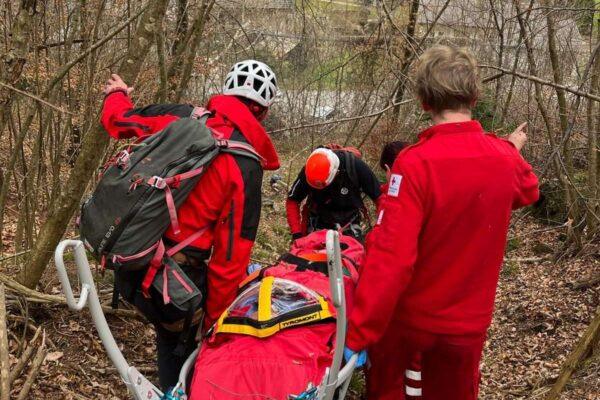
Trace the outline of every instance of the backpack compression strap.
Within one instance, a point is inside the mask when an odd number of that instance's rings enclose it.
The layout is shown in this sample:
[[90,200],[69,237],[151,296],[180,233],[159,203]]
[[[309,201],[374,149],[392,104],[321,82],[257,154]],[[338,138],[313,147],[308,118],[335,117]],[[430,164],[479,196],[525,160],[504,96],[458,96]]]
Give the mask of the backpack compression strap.
[[180,229],[178,220],[176,207],[171,190],[171,187],[177,188],[182,180],[186,180],[201,174],[204,170],[204,166],[203,166],[196,169],[170,177],[164,178],[157,176],[153,176],[145,182],[150,186],[160,190],[164,190],[165,194],[165,198],[173,230],[176,235],[180,234]]
[[[177,236],[180,232],[180,229],[176,207],[171,188],[177,188],[182,180],[190,179],[203,173],[205,167],[203,166],[196,169],[183,173],[169,177],[164,178],[159,176],[154,176],[148,179],[145,183],[153,188],[165,191],[165,199],[173,231]],[[256,151],[253,147],[242,142],[222,140],[217,140],[216,143],[220,150],[232,154],[246,156],[255,159],[262,165],[264,160]]]
[[[167,250],[161,238],[159,241],[154,256],[150,263],[148,270],[142,282],[142,292],[145,297],[149,299],[149,289],[158,271],[163,264],[163,259],[165,255],[170,257],[179,252],[184,248],[188,246],[203,235],[210,226],[205,226],[179,243],[175,246]],[[169,298],[167,292],[165,300]]]

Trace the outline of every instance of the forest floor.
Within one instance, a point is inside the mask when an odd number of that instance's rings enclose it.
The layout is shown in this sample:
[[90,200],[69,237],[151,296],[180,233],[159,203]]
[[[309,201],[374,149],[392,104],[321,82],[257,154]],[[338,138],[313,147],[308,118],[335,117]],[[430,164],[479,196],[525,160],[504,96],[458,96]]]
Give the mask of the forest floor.
[[[586,252],[587,256],[554,261],[551,254],[562,245],[560,231],[539,223],[531,217],[517,218],[511,232],[496,302],[496,310],[482,362],[481,399],[540,399],[557,376],[561,365],[589,323],[600,299],[600,285],[578,285],[592,276],[600,274],[600,261],[598,251]],[[48,355],[30,395],[30,399],[127,399],[126,389],[107,357],[98,338],[88,312],[77,314],[60,305],[42,304],[29,304],[28,313],[33,325],[45,327],[47,337]],[[127,359],[151,379],[156,381],[154,333],[152,329],[138,320],[108,315],[109,324]],[[275,192],[269,188],[270,194],[263,200],[264,212],[254,257],[256,261],[265,263],[273,260],[288,247],[283,202],[284,191]],[[576,400],[600,398],[600,357],[596,355],[581,366],[567,387],[561,398]],[[23,337],[22,311],[16,304],[15,297],[9,297],[9,325],[11,354],[16,354],[19,340]],[[41,286],[43,292],[60,294],[60,286],[55,273],[46,273]],[[110,273],[103,277],[98,273],[99,288],[106,303],[110,303],[111,291]],[[14,272],[14,267],[2,265],[0,271],[7,274]],[[20,388],[23,378],[15,382],[15,391]],[[355,393],[349,397],[357,400],[360,396]],[[11,240],[5,237],[5,244]]]

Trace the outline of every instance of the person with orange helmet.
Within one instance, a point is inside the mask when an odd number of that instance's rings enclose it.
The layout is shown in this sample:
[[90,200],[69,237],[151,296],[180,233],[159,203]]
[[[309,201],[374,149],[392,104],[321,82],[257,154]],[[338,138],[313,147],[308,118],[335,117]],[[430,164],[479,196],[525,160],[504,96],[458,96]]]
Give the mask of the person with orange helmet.
[[[365,208],[363,201],[364,194],[376,202],[381,194],[379,183],[371,168],[358,156],[356,152],[341,148],[332,149],[321,147],[312,152],[292,186],[286,204],[288,222],[293,239],[297,239],[313,231],[321,229],[340,229],[347,234],[362,238],[362,233],[360,227],[361,213]],[[300,206],[305,202],[304,207]]]

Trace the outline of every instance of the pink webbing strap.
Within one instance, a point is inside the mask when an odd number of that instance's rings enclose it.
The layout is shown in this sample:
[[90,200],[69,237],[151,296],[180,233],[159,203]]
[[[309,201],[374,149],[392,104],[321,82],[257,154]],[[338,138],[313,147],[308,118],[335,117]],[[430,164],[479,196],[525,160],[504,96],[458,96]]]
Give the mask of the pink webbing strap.
[[149,293],[149,289],[159,269],[162,265],[162,261],[165,254],[165,245],[161,239],[158,243],[157,249],[152,260],[151,261],[147,272],[143,279],[142,286],[142,292],[145,297],[148,298],[150,297]]
[[167,250],[166,254],[170,257],[179,252],[186,247],[202,236],[207,230],[210,226],[205,226],[176,245]]
[[118,263],[126,262],[138,259],[144,257],[149,254],[157,248],[161,242],[161,240],[159,240],[159,241],[155,243],[150,247],[147,249],[142,251],[142,252],[132,255],[128,256],[114,255],[113,258],[113,262],[120,262]]
[[163,303],[166,305],[170,303],[170,297],[168,293],[168,267],[166,264],[163,269]]
[[[165,254],[170,257],[182,250],[200,237],[209,228],[206,226],[168,250],[166,250],[163,241],[160,241],[156,252],[152,260],[142,283],[142,292],[145,297],[149,298],[149,289],[157,273],[159,268],[163,265],[162,261]],[[163,269],[163,300],[164,304],[168,304],[170,301],[170,297],[168,293],[168,266],[165,265]],[[189,289],[189,286],[185,285],[183,286]]]
[[211,112],[206,109],[202,107],[194,107],[190,115],[190,118],[199,119],[208,114],[211,114]]
[[155,176],[148,179],[147,184],[157,189],[165,190],[165,198],[174,234],[178,235],[180,232],[180,228],[178,220],[177,211],[171,189],[171,187],[177,187],[181,180],[189,179],[198,175],[203,172],[204,167],[199,167],[199,168],[183,173],[166,178]]
[[192,293],[193,291],[193,290],[184,279],[180,275],[177,271],[178,270],[172,270],[173,275],[180,283],[185,289],[188,293]]
[[176,185],[182,180],[188,179],[196,176],[202,173],[204,168],[203,166],[196,169],[170,177],[164,178],[165,182],[168,184],[166,185],[172,186]]
[[165,190],[165,197],[170,218],[174,234],[177,235],[180,233],[180,229],[178,219],[177,212],[175,204],[170,187],[167,185],[164,190]]

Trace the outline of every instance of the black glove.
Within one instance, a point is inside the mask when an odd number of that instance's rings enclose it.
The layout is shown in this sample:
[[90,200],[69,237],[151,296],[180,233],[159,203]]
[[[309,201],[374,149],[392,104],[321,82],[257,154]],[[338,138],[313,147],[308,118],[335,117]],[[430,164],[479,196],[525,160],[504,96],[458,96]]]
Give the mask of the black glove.
[[302,238],[304,235],[300,232],[295,232],[297,233],[292,233],[292,239],[295,240]]

